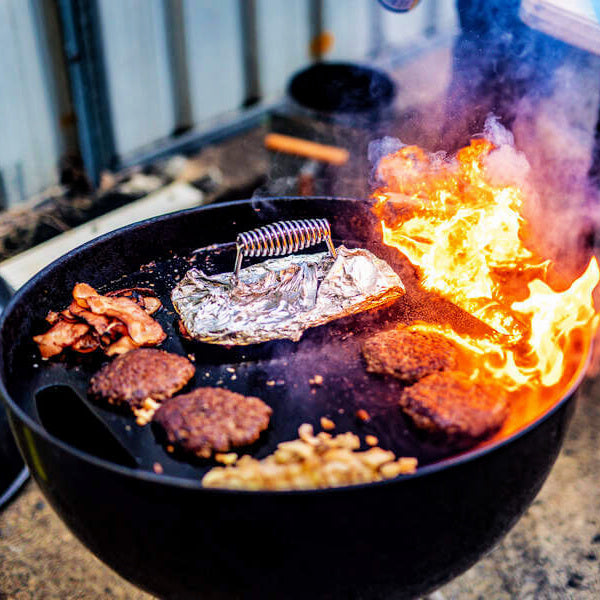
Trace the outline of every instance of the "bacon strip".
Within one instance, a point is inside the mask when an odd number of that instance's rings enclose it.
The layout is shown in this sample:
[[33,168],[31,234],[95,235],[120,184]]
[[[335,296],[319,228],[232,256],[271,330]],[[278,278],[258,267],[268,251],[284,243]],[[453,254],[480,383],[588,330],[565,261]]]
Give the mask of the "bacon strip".
[[162,304],[158,298],[151,296],[145,296],[141,298],[143,303],[143,307],[145,311],[148,315],[151,315],[161,308]]
[[73,293],[73,297],[76,303],[83,308],[89,308],[87,301],[87,298],[91,296],[98,296],[98,292],[92,287],[88,284],[84,283],[78,283],[74,286]]
[[153,289],[148,287],[131,287],[129,288],[124,288],[107,292],[105,296],[113,297],[116,296],[120,297],[151,296],[155,293]]
[[131,288],[125,288],[108,292],[104,295],[108,297],[126,297],[131,299],[139,305],[150,315],[154,314],[162,305],[161,301],[154,295],[154,289],[143,287],[133,287]]
[[53,327],[47,332],[32,339],[38,344],[42,358],[49,358],[60,354],[67,346],[77,352],[84,353],[92,352],[100,347],[109,355],[122,354],[139,347],[157,345],[165,339],[166,335],[159,323],[149,316],[163,306],[151,288],[130,288],[110,292],[105,296],[99,294],[91,285],[84,283],[77,283],[73,289],[73,300],[69,307],[59,312],[50,311],[46,317],[47,322]]
[[79,322],[77,318],[67,309],[61,311],[58,316],[58,320],[62,320],[65,321],[65,320],[71,323],[75,323]]
[[80,306],[77,301],[73,301],[68,309],[71,314],[83,320],[96,330],[101,335],[107,332],[112,320],[102,315],[98,315]]
[[153,319],[131,299],[120,297],[90,296],[85,298],[91,311],[94,313],[118,318],[125,323],[129,335],[137,346],[141,346],[158,344],[166,338],[166,334],[158,322]]
[[107,329],[106,333],[109,337],[111,341],[114,341],[120,337],[129,334],[126,325],[121,321],[119,319],[113,318],[110,323]]
[[52,325],[54,325],[60,318],[59,313],[58,313],[54,311],[49,311],[46,317],[46,321]]
[[61,320],[54,324],[50,330],[44,334],[40,335],[34,336],[33,340],[38,344],[42,358],[46,359],[61,353],[63,349],[72,345],[89,331],[89,325],[81,323],[71,323],[67,321]]
[[94,351],[100,346],[100,342],[97,333],[89,332],[85,334],[72,344],[71,348],[75,351],[81,353],[89,353]]
[[107,356],[119,355],[124,354],[139,347],[132,339],[130,336],[126,335],[110,345],[106,348],[105,352]]

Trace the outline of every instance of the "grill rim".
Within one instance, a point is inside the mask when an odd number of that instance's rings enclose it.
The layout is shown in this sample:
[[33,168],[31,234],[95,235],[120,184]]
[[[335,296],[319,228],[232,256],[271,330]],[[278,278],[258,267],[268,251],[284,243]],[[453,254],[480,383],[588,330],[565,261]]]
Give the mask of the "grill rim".
[[[203,488],[200,482],[164,474],[160,475],[141,470],[119,465],[87,453],[67,444],[49,433],[20,407],[7,390],[5,381],[6,375],[4,349],[0,344],[0,396],[10,418],[16,417],[47,442],[97,467],[145,482],[161,484],[168,487],[198,490],[208,494],[245,495],[305,496],[346,493],[350,490],[363,490],[367,488],[401,485],[402,481],[432,476],[439,472],[473,461],[479,460],[527,435],[558,412],[574,395],[585,377],[593,349],[591,342],[586,359],[581,363],[579,372],[561,398],[532,422],[523,426],[504,439],[488,442],[483,445],[420,468],[413,474],[406,475],[390,480],[321,489],[272,491],[268,490],[253,491]],[[17,291],[0,317],[0,336],[4,330],[13,310],[22,304],[24,299],[50,271],[58,268],[78,254],[128,232],[138,231],[155,224],[168,222],[178,216],[248,205],[255,207],[262,204],[266,207],[274,201],[305,201],[363,203],[368,201],[354,198],[334,197],[293,197],[286,196],[259,200],[240,200],[188,209],[149,219],[125,226],[91,240],[62,256],[40,271]]]

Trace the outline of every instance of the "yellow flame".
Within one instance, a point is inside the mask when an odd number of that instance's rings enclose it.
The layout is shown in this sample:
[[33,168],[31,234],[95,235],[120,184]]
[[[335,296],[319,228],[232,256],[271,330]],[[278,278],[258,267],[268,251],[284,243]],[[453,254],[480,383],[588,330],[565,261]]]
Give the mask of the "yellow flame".
[[592,294],[600,278],[600,272],[595,257],[591,260],[585,272],[564,292],[554,291],[546,281],[549,262],[538,256],[527,247],[523,240],[526,223],[522,215],[524,192],[516,185],[492,185],[486,169],[486,158],[496,148],[488,140],[478,139],[459,151],[454,162],[438,162],[416,147],[406,147],[382,160],[377,173],[387,186],[376,192],[374,211],[381,217],[383,240],[387,245],[397,248],[421,271],[421,283],[425,289],[439,293],[489,326],[496,335],[478,338],[456,333],[449,327],[420,323],[413,326],[440,332],[454,340],[464,351],[479,358],[473,372],[482,372],[499,380],[510,390],[541,385],[548,387],[558,385],[565,373],[565,352],[569,347],[574,332],[598,327]]
[[541,280],[534,280],[529,285],[529,296],[525,301],[512,303],[512,309],[529,318],[530,328],[529,344],[537,359],[537,367],[542,385],[549,387],[559,382],[564,369],[564,356],[562,349],[566,347],[569,335],[576,329],[590,325],[594,328],[597,326],[592,293],[598,282],[600,273],[597,261],[593,258],[582,276],[573,283],[569,289],[561,293],[555,292]]

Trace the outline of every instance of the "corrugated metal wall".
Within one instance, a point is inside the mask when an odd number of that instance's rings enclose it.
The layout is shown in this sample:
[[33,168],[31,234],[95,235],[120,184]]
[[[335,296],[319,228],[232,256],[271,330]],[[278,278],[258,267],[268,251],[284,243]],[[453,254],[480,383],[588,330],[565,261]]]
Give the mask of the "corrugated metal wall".
[[23,202],[27,198],[57,181],[58,173],[57,164],[60,156],[71,149],[75,141],[68,96],[65,89],[67,85],[65,74],[54,63],[55,55],[50,51],[51,37],[57,33],[58,25],[45,10],[47,3],[39,0],[0,0],[0,146],[0,202],[2,207]]
[[[183,129],[202,127],[205,122],[239,109],[252,91],[264,98],[275,98],[281,94],[290,75],[311,61],[310,43],[314,33],[314,0],[97,0],[112,123],[117,155],[127,157]],[[76,148],[67,81],[59,57],[61,44],[54,0],[0,0],[0,67],[2,74],[0,85],[0,199],[4,205],[14,205],[58,180],[57,164],[61,155]],[[403,15],[386,12],[375,0],[322,0],[318,4],[322,21],[319,28],[333,33],[333,45],[326,58],[360,60],[390,46],[408,47],[427,30],[448,30],[456,26],[454,2],[443,0],[424,0],[413,12]],[[248,40],[254,41],[256,90],[248,90]],[[253,36],[248,35],[247,27],[254,27]],[[254,11],[249,22],[248,11]]]
[[101,25],[102,45],[104,53],[111,113],[116,147],[119,154],[131,152],[169,134],[175,127],[175,117],[170,89],[169,64],[164,5],[163,0],[102,0],[98,3]]
[[192,125],[197,125],[216,116],[239,108],[245,99],[244,78],[244,70],[242,56],[242,26],[238,0],[221,0],[217,2],[209,0],[183,0],[184,12],[184,28],[186,59],[189,77],[189,89]]

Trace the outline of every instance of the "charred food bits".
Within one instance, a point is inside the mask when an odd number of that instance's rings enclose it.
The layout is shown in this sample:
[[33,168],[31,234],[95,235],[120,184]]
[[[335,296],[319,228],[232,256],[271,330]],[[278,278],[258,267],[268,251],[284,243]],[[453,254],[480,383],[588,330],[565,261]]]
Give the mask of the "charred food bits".
[[365,341],[362,348],[362,352],[367,364],[367,371],[375,373],[393,376],[405,382],[413,382],[434,372],[456,368],[457,352],[453,344],[446,338],[439,334],[412,330],[408,327],[381,332],[372,336]]
[[299,439],[279,443],[276,452],[259,461],[246,454],[230,466],[213,468],[204,477],[202,482],[205,487],[236,489],[263,490],[310,489],[342,486],[390,479],[400,475],[414,473],[417,467],[417,459],[412,457],[403,457],[397,458],[393,452],[377,447],[373,447],[365,451],[360,451],[360,439],[354,434],[349,432],[333,436],[325,431],[314,436],[312,425],[304,423],[298,430]]
[[208,458],[214,452],[225,453],[233,447],[248,445],[256,441],[269,424],[272,409],[259,398],[245,396],[222,388],[197,388],[188,394],[181,395],[168,401],[157,410],[153,420],[164,429],[169,442],[200,457]]
[[506,397],[501,389],[493,385],[474,382],[464,373],[453,371],[429,374],[412,386],[403,390],[399,403],[403,410],[413,421],[416,427],[427,431],[457,447],[467,447],[499,430],[506,418],[508,410]]
[[195,368],[187,358],[161,350],[141,348],[133,350],[117,358],[103,367],[92,377],[89,390],[91,395],[116,405],[129,405],[138,418],[138,424],[145,424],[150,420],[160,401],[169,398],[187,384],[194,374]]

